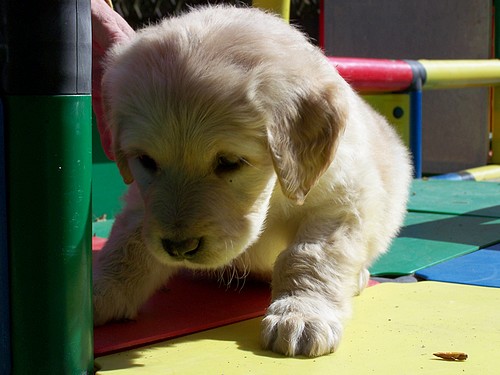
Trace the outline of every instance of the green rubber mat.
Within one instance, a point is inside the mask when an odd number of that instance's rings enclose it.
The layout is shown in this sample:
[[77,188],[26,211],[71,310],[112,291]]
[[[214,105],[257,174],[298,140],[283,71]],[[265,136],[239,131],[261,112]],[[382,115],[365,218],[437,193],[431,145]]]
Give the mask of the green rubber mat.
[[[410,212],[406,219],[406,225],[393,243],[389,252],[381,257],[372,267],[370,271],[373,276],[398,276],[411,274],[417,271],[442,262],[474,251],[500,241],[500,219],[481,217],[473,217]],[[115,220],[93,222],[92,229],[93,236],[107,238]]]
[[120,212],[122,205],[121,197],[126,190],[126,186],[123,181],[120,175],[117,167],[114,163],[111,162],[107,163],[93,163],[92,182],[92,213],[94,222],[97,218],[106,219],[112,219],[116,214]]
[[[500,241],[500,184],[491,182],[422,180],[415,180],[412,185],[411,194],[405,226],[393,243],[389,252],[380,258],[370,269],[373,276],[398,276],[410,274],[427,267],[472,252]],[[121,197],[126,188],[114,163],[94,163],[93,168],[93,217],[102,219],[93,223],[93,234],[99,237],[107,238],[115,216],[122,207]]]
[[410,274],[422,269],[457,257],[500,242],[500,184],[492,182],[424,180],[415,180],[412,185],[407,217],[405,222],[405,226],[393,243],[388,253],[382,256],[370,269],[372,275],[383,276],[398,276]]
[[404,227],[393,243],[388,253],[384,254],[370,269],[371,274],[375,276],[398,276],[410,274],[427,267],[474,251],[500,241],[500,219],[490,217],[436,214],[421,212],[409,212],[406,218]]
[[410,200],[408,206],[409,211],[426,212],[447,214],[477,216],[486,216],[500,218],[500,183],[490,182],[462,181],[424,180],[415,180],[412,185]]
[[111,231],[111,229],[114,223],[114,219],[110,219],[112,220],[106,220],[94,222],[92,224],[92,236],[98,237],[101,238],[108,238]]

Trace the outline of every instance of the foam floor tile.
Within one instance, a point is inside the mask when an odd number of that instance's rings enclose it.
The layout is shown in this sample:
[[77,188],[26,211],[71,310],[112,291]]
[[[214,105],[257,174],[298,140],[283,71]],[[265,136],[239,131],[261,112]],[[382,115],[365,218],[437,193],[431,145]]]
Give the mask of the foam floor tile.
[[270,285],[266,283],[253,282],[247,281],[245,285],[226,287],[219,285],[217,281],[199,277],[195,277],[186,273],[177,275],[168,283],[164,289],[156,293],[141,309],[136,320],[123,322],[112,322],[94,329],[94,351],[96,356],[143,345],[241,321],[263,315],[270,301]]
[[125,192],[127,188],[121,176],[115,163],[107,163],[93,164],[92,175],[92,210],[93,218],[95,219],[104,215],[109,219],[113,218],[116,214],[120,212],[122,205],[121,197]]
[[500,218],[500,183],[490,182],[425,180],[418,179],[413,181],[408,208],[411,211],[461,215],[482,216],[486,216]]
[[[338,375],[367,374],[493,374],[498,372],[498,349],[500,345],[500,327],[498,323],[498,312],[500,305],[500,294],[498,289],[434,282],[421,282],[408,284],[386,283],[367,289],[358,297],[354,298],[354,317],[347,325],[341,345],[336,353],[316,358],[288,358],[261,349],[259,343],[260,319],[254,319],[137,349],[99,358],[96,363],[101,367],[99,375],[210,374],[334,374]],[[458,351],[467,353],[469,358],[462,362],[445,361],[434,357],[432,353],[440,351]]]
[[412,273],[435,264],[466,254],[500,241],[500,219],[492,217],[476,216],[448,215],[417,212],[409,212],[406,217],[405,224],[399,235],[394,241],[389,251],[380,258],[370,269],[372,276],[398,276]]
[[427,280],[448,282],[493,287],[500,287],[500,250],[483,249],[433,266],[421,270],[416,273],[417,276]]

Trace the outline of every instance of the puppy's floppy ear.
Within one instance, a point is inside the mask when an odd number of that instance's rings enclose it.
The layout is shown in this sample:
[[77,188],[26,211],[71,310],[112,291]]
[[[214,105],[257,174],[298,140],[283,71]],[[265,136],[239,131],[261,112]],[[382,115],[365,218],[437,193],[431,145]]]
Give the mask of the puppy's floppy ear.
[[106,118],[108,123],[112,129],[112,145],[114,158],[124,182],[127,184],[131,184],[134,180],[134,179],[128,164],[128,160],[120,145],[119,132],[117,128],[116,124],[112,123],[117,119],[113,119],[109,109],[110,108],[109,103],[110,99],[104,84],[103,86],[103,101]]
[[119,80],[119,75],[110,73],[110,68],[114,63],[115,54],[119,46],[115,46],[115,48],[108,53],[106,61],[107,69],[105,72],[101,81],[102,105],[105,119],[112,138],[111,143],[114,159],[119,169],[121,176],[126,184],[131,184],[134,180],[134,179],[129,167],[127,158],[120,145],[118,120],[111,110],[113,101],[114,99],[116,107],[116,94],[113,94],[113,86],[117,86],[115,81]]
[[347,105],[341,88],[336,81],[322,85],[318,90],[302,93],[293,103],[274,112],[274,121],[268,127],[268,140],[275,168],[284,194],[299,205],[303,204],[306,196],[332,162],[339,138],[345,127],[347,115]]

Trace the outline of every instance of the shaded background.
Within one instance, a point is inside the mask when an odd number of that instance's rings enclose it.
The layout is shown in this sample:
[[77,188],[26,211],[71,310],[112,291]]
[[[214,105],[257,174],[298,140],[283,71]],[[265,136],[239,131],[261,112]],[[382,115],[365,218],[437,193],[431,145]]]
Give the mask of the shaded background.
[[[180,14],[182,12],[189,10],[189,7],[200,5],[213,4],[229,4],[239,6],[251,6],[251,0],[194,0],[189,1],[183,0],[114,0],[113,3],[116,11],[122,15],[134,29],[146,26],[151,23],[155,23],[162,18]],[[293,24],[297,25],[310,36],[313,42],[317,43],[318,38],[319,0],[291,0],[291,10],[290,19]]]
[[[324,0],[324,46],[326,54],[332,56],[401,59],[486,59],[492,57],[492,0]],[[489,88],[476,88],[474,89],[434,90],[423,91],[423,173],[428,174],[440,174],[485,165],[488,161],[490,147],[489,110]],[[162,18],[178,14],[194,6],[205,4],[230,4],[240,6],[249,6],[252,0],[197,0],[193,1],[179,0],[114,0],[115,9],[136,29],[157,22]],[[319,39],[319,0],[291,0],[290,22],[308,34],[312,42],[317,44]]]

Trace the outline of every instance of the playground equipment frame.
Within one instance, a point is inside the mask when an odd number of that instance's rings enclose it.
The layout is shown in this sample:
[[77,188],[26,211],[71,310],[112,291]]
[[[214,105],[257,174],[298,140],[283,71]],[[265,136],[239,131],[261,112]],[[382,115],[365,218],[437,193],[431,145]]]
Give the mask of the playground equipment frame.
[[[6,47],[10,54],[7,64],[20,63],[17,75],[10,76],[2,94],[0,137],[0,227],[0,374],[44,373],[93,373],[90,272],[91,271],[90,226],[91,115],[90,108],[90,0],[68,0],[64,2],[39,2],[40,6],[32,8],[32,19],[42,23],[32,43],[46,43],[51,35],[70,36],[73,50],[54,64],[54,56],[34,47],[41,54],[28,57],[20,52],[30,50],[22,37],[27,31],[15,25],[22,18],[26,19],[26,6],[14,7],[15,2],[2,1],[2,10],[6,10],[8,37]],[[416,178],[421,176],[422,92],[429,89],[487,86],[492,88],[492,105],[491,118],[493,161],[500,161],[500,96],[497,89],[500,82],[500,60],[418,61],[335,58],[329,57],[330,61],[360,94],[401,94],[409,96],[410,108],[409,144],[413,154]],[[43,58],[47,59],[38,66],[58,67],[50,71],[64,84],[49,90],[40,85],[42,80],[27,79],[30,72],[41,73],[30,64]],[[269,8],[286,17],[289,11],[289,0],[259,0],[253,4]],[[28,194],[35,194],[41,203],[36,207],[23,203]],[[500,19],[500,0],[494,0],[496,20]],[[43,228],[36,237],[28,230],[32,226]],[[71,63],[78,68],[70,75],[64,65]],[[500,39],[495,37],[495,56],[499,57]],[[68,33],[68,24],[64,20],[72,20],[73,33]],[[80,82],[75,88],[67,89],[68,82]],[[64,60],[70,55],[78,57],[77,61]],[[64,5],[66,9],[58,8],[53,4]],[[26,139],[37,137],[26,145]],[[34,110],[30,117],[25,114]],[[53,30],[51,34],[42,30]]]

